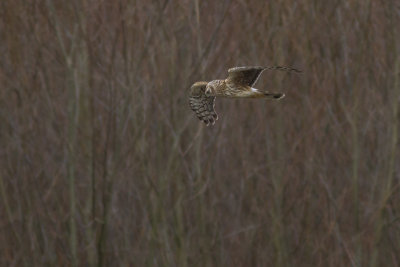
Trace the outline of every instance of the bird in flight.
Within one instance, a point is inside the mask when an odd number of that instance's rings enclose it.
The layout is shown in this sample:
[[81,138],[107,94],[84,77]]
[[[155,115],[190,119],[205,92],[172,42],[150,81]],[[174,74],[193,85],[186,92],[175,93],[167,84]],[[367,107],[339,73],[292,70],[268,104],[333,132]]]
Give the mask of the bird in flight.
[[275,92],[262,91],[253,87],[264,70],[274,70],[302,72],[293,68],[277,66],[264,67],[258,66],[253,67],[236,67],[228,69],[228,77],[224,80],[215,80],[208,82],[200,81],[193,84],[190,89],[189,104],[192,110],[196,113],[197,117],[207,125],[211,124],[213,125],[218,118],[218,116],[214,108],[215,106],[215,97],[240,98],[257,98],[280,99],[285,96],[283,93]]

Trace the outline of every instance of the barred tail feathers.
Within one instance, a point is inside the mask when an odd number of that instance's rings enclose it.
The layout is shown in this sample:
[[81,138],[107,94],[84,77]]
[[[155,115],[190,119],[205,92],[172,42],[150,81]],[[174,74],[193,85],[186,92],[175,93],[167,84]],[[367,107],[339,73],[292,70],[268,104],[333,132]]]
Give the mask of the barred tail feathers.
[[284,97],[285,95],[284,93],[270,92],[265,91],[261,91],[255,88],[251,88],[252,96],[250,97],[259,98],[265,98],[280,99]]

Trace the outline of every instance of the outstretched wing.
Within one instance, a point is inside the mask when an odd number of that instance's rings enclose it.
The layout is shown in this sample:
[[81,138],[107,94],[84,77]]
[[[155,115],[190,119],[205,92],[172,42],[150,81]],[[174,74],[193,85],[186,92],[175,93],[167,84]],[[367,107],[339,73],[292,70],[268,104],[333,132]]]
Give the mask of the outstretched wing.
[[205,96],[205,89],[208,82],[198,82],[193,84],[190,90],[189,103],[191,108],[196,114],[198,118],[204,122],[207,126],[211,123],[213,125],[218,118],[214,108],[215,104],[215,96]]
[[230,68],[228,71],[228,79],[227,77],[228,82],[229,82],[241,85],[250,86],[250,87],[254,85],[258,79],[260,75],[265,68],[266,67],[257,66],[253,67],[240,67]]
[[287,71],[302,72],[298,70],[293,68],[288,67],[276,66],[265,67],[259,66],[255,66],[253,67],[240,67],[230,68],[228,71],[228,79],[227,77],[228,82],[252,87],[257,81],[261,73],[265,70],[274,70]]

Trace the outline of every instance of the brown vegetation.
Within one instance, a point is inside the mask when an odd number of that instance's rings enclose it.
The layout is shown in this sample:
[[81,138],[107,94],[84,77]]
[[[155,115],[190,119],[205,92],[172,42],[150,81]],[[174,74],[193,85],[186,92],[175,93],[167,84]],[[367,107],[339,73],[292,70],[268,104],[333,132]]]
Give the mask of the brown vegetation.
[[[7,266],[396,266],[400,266],[400,169],[399,165],[400,29],[399,2],[392,0],[360,1],[288,1],[195,0],[121,1],[90,0],[53,1],[1,0],[0,8],[0,266]],[[218,122],[214,127],[205,127],[188,107],[187,90],[194,81],[224,78],[228,68],[242,65],[283,65],[302,69],[301,76],[266,71],[258,81],[257,88],[285,92],[286,98],[279,102],[251,100],[217,100]]]

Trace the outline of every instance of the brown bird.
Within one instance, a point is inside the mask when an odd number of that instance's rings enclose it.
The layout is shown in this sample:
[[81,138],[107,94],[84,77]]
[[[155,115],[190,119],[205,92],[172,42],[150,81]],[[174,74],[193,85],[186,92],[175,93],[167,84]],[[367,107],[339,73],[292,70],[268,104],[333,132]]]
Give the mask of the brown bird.
[[228,77],[224,80],[215,80],[208,82],[201,81],[193,84],[190,89],[189,103],[191,108],[196,114],[198,118],[208,125],[210,124],[214,124],[218,117],[217,113],[215,111],[215,97],[242,98],[259,98],[280,99],[285,96],[283,93],[262,91],[252,87],[257,81],[261,73],[265,70],[276,70],[300,72],[299,70],[292,68],[277,66],[266,67],[256,66],[254,67],[240,67],[230,68],[228,71]]

